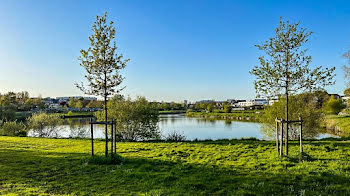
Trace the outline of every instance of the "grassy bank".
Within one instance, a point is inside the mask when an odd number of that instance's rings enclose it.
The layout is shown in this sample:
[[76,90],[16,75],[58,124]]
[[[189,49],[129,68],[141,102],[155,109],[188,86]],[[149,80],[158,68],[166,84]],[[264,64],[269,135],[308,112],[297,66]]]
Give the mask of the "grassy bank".
[[81,111],[83,112],[68,112],[63,115],[69,115],[67,116],[72,115],[95,115],[96,112],[93,112],[89,111],[85,112]]
[[193,117],[210,119],[221,120],[241,121],[247,121],[256,122],[260,122],[262,118],[263,112],[264,111],[236,111],[231,113],[227,113],[219,112],[221,113],[216,112],[212,112],[208,113],[204,112],[187,112],[186,115],[188,117]]
[[332,115],[328,115],[330,116],[326,116],[325,121],[325,126],[327,127],[328,131],[340,136],[344,136],[346,137],[350,135],[350,116]]
[[182,114],[186,113],[186,110],[168,110],[164,111],[159,111],[159,114]]
[[[90,140],[49,139],[8,137],[0,137],[0,194],[39,195],[62,195],[67,194],[76,195],[105,195],[111,193],[118,195],[132,194],[167,195],[250,195],[347,195],[350,190],[350,143],[343,141],[306,141],[304,161],[299,160],[297,143],[291,143],[290,158],[281,160],[277,157],[273,142],[259,141],[245,141],[239,140],[211,142],[167,143],[150,143],[145,142],[131,143],[118,143],[118,152],[124,159],[121,165],[99,165],[89,162]],[[96,150],[100,155],[103,151],[104,143],[97,140]]]

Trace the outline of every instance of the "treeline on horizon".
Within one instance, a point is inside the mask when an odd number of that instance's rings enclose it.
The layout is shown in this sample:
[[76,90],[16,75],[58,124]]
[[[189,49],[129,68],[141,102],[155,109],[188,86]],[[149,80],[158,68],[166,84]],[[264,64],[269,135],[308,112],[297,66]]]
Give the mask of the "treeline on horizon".
[[[16,120],[15,116],[16,112],[26,112],[30,111],[35,112],[49,108],[49,104],[45,103],[45,100],[53,98],[30,97],[28,91],[23,91],[17,93],[13,92],[9,92],[4,94],[0,94],[0,119]],[[230,113],[232,110],[232,105],[226,101],[220,102],[213,101],[203,102],[197,102],[193,104],[180,103],[172,102],[163,102],[148,101],[148,103],[152,105],[156,110],[161,111],[166,111],[179,110],[184,111],[188,110],[192,112],[200,112],[207,111],[205,112],[224,113]],[[88,100],[83,97],[77,98],[70,97],[68,101],[63,101],[57,104],[62,108],[75,108],[79,109],[86,108],[94,108],[103,109],[103,101],[99,100]],[[321,90],[313,92],[315,99],[322,102],[321,105],[331,97],[325,90]],[[344,92],[344,96],[350,96],[350,88],[346,88]],[[247,107],[244,109],[265,109],[266,106],[259,107]],[[115,97],[125,98],[124,96],[120,95],[116,95]],[[45,110],[51,112],[59,112],[61,111],[50,110]],[[276,99],[278,100],[284,96],[280,96]]]

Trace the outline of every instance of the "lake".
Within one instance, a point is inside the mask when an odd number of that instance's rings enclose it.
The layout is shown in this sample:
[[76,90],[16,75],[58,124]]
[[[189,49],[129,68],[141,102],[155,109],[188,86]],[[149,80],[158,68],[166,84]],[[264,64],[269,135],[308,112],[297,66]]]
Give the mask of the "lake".
[[211,120],[196,118],[189,118],[185,116],[180,114],[181,115],[161,115],[160,120],[159,126],[163,135],[167,135],[169,132],[176,131],[181,133],[186,136],[187,139],[191,140],[198,139],[200,140],[209,139],[215,140],[220,139],[229,139],[236,138],[238,139],[243,138],[254,137],[260,139],[264,138],[260,131],[260,124],[251,122],[234,121],[228,122],[224,120]]
[[[269,139],[262,134],[260,130],[261,124],[252,122],[234,121],[228,122],[224,120],[209,120],[197,118],[189,118],[182,114],[173,114],[169,115],[160,115],[159,127],[163,137],[174,131],[181,133],[183,135],[185,135],[187,140],[194,140],[196,139],[201,140],[210,139],[214,140],[221,139],[229,139],[236,138],[236,139],[253,137],[259,139]],[[61,126],[59,131],[56,136],[65,138],[72,137],[83,137],[90,138],[90,126],[83,121],[82,125],[77,125],[73,126],[71,125],[67,125]],[[100,125],[94,125],[94,138],[104,138],[104,127]],[[325,134],[320,134],[317,138],[331,137],[331,135]],[[32,136],[36,136],[31,132],[27,135]]]

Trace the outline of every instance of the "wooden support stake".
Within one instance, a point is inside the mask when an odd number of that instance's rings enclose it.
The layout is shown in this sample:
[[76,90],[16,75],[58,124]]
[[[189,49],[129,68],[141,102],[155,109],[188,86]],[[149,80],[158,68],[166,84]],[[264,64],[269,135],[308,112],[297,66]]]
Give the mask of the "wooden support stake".
[[302,133],[303,135],[302,128],[302,121],[301,117],[299,117],[300,123],[300,153],[303,153],[303,145],[302,136],[303,138]]
[[116,142],[117,138],[117,132],[116,134],[117,130],[116,120],[114,120],[114,126],[115,124],[114,129],[115,127],[114,134],[114,138],[115,138],[114,142],[115,142],[114,146],[114,150],[115,154],[117,154],[117,150],[116,152],[117,148],[116,144],[117,146],[117,140]]
[[[93,124],[90,124],[91,128],[91,153],[93,157],[94,155],[94,145],[93,130]],[[90,122],[92,122],[92,118],[90,118]]]
[[113,157],[114,151],[114,146],[113,148],[114,142],[114,129],[113,122],[112,120],[111,129],[111,154]]
[[287,120],[286,125],[286,132],[285,139],[286,137],[285,142],[285,155],[288,156],[288,141],[289,137],[288,139],[289,126],[289,122]]
[[277,117],[276,120],[276,143],[277,153],[279,153],[279,143],[278,138],[279,140],[279,135],[278,131],[279,131],[278,127],[279,125]]
[[280,155],[282,158],[283,154],[283,118],[280,124],[281,126],[280,135]]
[[[105,143],[106,141],[105,148],[105,155],[107,158],[108,154],[108,127],[105,129]],[[105,126],[109,126],[106,124],[105,124]]]

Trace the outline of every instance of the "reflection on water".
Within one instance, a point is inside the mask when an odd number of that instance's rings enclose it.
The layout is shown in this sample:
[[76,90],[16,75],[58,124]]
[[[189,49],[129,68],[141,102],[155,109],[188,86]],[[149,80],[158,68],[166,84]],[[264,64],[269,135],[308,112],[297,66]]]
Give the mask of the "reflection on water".
[[220,139],[245,138],[249,137],[253,137],[263,139],[263,135],[261,135],[260,130],[260,124],[258,123],[246,122],[234,121],[216,120],[210,119],[192,118],[188,118],[183,115],[180,114],[176,115],[161,115],[160,120],[159,126],[162,133],[165,137],[170,131],[177,131],[184,134],[188,140],[200,139],[198,140],[211,139],[213,140]]
[[[214,140],[221,139],[243,138],[254,137],[258,139],[269,139],[260,131],[261,125],[260,123],[237,121],[231,121],[219,120],[196,118],[188,118],[181,114],[173,114],[169,115],[161,115],[159,125],[163,137],[167,136],[171,132],[176,131],[186,136],[187,141],[197,139],[201,140],[210,139]],[[87,119],[69,119],[66,125],[60,126],[58,130],[57,137],[70,138],[91,138],[90,126]],[[94,138],[105,138],[104,129],[104,125],[94,125]],[[330,137],[330,134],[322,134],[316,138]],[[31,131],[28,136],[35,136]]]

